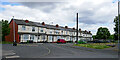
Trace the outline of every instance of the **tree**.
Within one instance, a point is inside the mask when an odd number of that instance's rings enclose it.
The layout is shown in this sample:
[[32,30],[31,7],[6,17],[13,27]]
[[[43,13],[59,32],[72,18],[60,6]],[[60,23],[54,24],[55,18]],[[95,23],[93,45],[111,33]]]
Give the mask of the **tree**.
[[[114,19],[115,26],[114,31],[115,31],[114,36],[114,40],[118,40],[118,17],[117,15]],[[120,23],[120,19],[119,20],[119,25]],[[119,36],[120,38],[120,34],[119,32]],[[119,27],[120,29],[120,24]],[[120,14],[119,17],[120,18]]]
[[2,21],[0,21],[0,43],[2,40]]
[[97,39],[108,39],[110,35],[110,33],[108,29],[107,28],[103,28],[102,27],[98,28],[98,30],[96,36]]
[[114,35],[110,35],[109,38],[109,39],[113,40],[114,39]]
[[5,41],[5,36],[7,36],[10,32],[9,24],[7,20],[2,20],[2,41]]
[[96,39],[96,35],[91,36],[94,38],[92,39]]

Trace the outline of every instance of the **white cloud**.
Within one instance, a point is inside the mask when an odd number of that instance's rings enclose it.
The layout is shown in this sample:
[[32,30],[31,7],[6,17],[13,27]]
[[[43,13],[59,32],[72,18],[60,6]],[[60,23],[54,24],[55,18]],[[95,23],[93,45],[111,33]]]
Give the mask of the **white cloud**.
[[79,21],[80,27],[82,30],[88,30],[92,31],[93,34],[96,34],[97,29],[100,27],[108,27],[111,33],[113,34],[114,32],[113,27],[115,26],[111,24],[113,24],[114,16],[118,15],[117,14],[117,3],[112,4],[112,0],[74,0],[70,1],[72,2],[58,3],[54,2],[50,3],[46,3],[40,4],[43,2],[37,3],[29,3],[31,2],[25,3],[19,3],[23,5],[14,6],[8,5],[0,5],[1,7],[5,8],[5,11],[1,12],[0,13],[0,19],[5,19],[11,21],[9,20],[13,17],[11,16],[15,16],[15,18],[22,19],[26,19],[37,22],[43,22],[43,21],[47,23],[49,23],[53,22],[53,24],[59,24],[63,26],[68,25],[70,25],[70,27],[75,27],[76,14],[78,11],[79,15],[79,19],[80,17]]

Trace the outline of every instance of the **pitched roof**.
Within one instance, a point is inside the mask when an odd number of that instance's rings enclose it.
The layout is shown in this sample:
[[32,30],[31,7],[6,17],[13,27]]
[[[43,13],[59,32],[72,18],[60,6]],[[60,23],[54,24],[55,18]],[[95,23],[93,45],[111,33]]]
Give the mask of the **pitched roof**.
[[[54,25],[50,25],[48,24],[42,25],[42,23],[34,22],[30,21],[27,23],[26,24],[25,20],[19,19],[15,19],[13,20],[17,23],[15,24],[22,25],[33,26],[37,26],[47,28],[52,29],[63,30],[75,32],[76,30],[77,29],[73,30],[73,28],[66,28],[62,26],[57,27]],[[83,31],[80,32],[87,34],[91,34],[91,33]]]

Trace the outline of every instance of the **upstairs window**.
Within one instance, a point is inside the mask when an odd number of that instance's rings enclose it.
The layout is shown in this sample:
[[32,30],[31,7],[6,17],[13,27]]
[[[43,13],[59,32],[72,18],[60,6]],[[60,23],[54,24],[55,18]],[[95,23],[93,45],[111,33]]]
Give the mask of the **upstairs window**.
[[68,34],[68,32],[66,30],[66,34]]
[[63,31],[61,31],[61,34],[63,34]]
[[52,34],[52,30],[49,30],[49,33]]
[[52,34],[52,31],[49,32]]
[[57,30],[54,32],[57,34],[59,34],[59,31]]
[[74,34],[75,36],[75,31]]
[[22,29],[22,30],[26,30],[26,28],[23,24]]
[[43,31],[42,27],[40,31],[43,32]]
[[35,27],[32,27],[32,31],[35,31]]

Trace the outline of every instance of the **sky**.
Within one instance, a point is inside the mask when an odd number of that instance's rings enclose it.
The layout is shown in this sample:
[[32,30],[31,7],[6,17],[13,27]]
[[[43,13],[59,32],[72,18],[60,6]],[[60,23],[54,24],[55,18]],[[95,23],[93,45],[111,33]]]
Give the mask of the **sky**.
[[[0,20],[2,20],[2,19],[10,21],[13,16],[14,16],[15,19],[26,19],[30,21],[39,22],[46,22],[44,23],[49,24],[56,25],[57,24],[61,26],[67,26],[71,28],[76,27],[76,13],[80,14],[79,15],[79,28],[81,28],[84,32],[84,30],[91,31],[93,35],[95,35],[99,27],[107,27],[112,35],[113,33],[114,35],[114,17],[118,15],[117,12],[118,7],[117,2],[117,0],[64,0],[58,1],[46,0],[44,1],[40,0],[36,2],[35,0],[33,1],[30,0],[26,2],[27,1],[20,1],[14,2],[10,0],[5,0],[0,2]],[[53,24],[52,23],[53,21]]]

